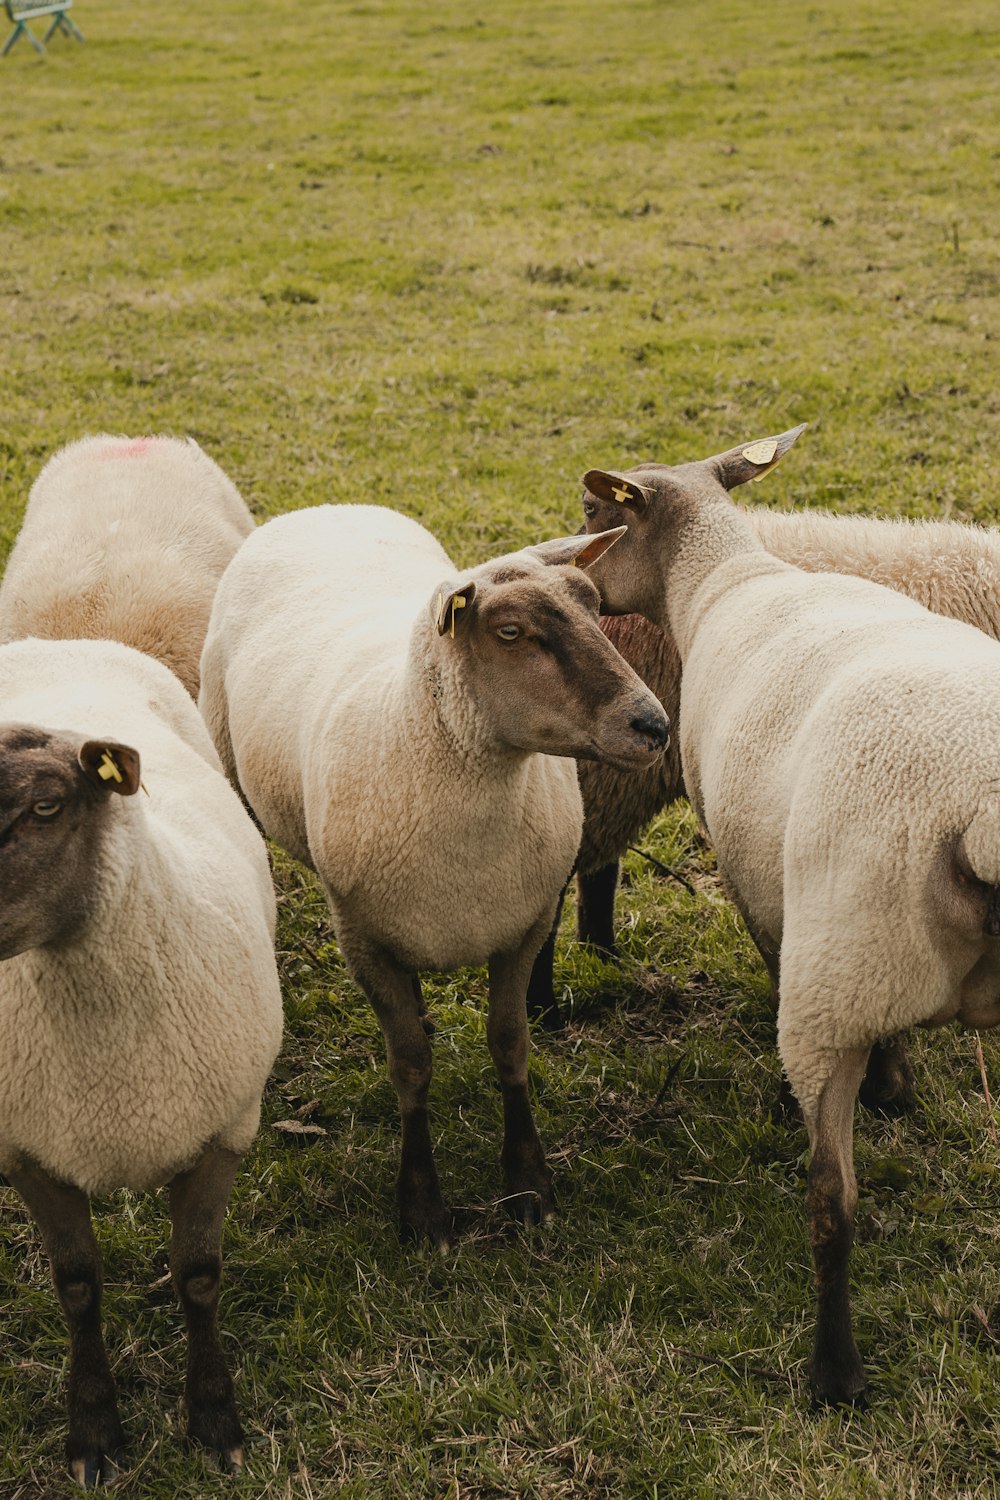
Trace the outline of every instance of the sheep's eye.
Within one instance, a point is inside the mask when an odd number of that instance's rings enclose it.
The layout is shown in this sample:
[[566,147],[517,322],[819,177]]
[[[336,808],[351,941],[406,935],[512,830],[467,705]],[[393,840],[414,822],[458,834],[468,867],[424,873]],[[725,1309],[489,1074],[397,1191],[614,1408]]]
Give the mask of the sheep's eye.
[[583,503],[583,509],[585,514],[588,518],[592,518],[596,514],[597,506],[592,500],[585,500]]
[[512,642],[519,638],[520,632],[519,627],[512,624],[499,627],[496,633],[501,640],[507,642]]
[[57,815],[62,809],[62,801],[54,800],[41,800],[34,803],[31,810],[34,815],[40,818],[51,818]]

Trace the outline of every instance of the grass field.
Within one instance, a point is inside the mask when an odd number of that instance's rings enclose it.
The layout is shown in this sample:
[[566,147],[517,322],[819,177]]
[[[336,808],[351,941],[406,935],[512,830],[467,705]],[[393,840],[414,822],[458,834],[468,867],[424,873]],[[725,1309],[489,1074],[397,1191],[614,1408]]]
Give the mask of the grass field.
[[[750,500],[992,521],[1000,411],[1000,143],[996,101],[1000,16],[987,0],[827,0],[818,4],[625,0],[274,4],[78,0],[85,45],[58,38],[39,62],[22,40],[0,66],[0,548],[10,546],[31,481],[54,448],[89,430],[192,433],[228,471],[260,517],[331,499],[389,502],[429,524],[462,564],[579,526],[578,479],[585,468],[701,456],[809,420],[811,430]],[[542,1232],[510,1232],[498,1207],[499,1104],[485,1042],[482,973],[448,975],[428,985],[437,1027],[433,1100],[439,1167],[465,1232],[448,1259],[400,1246],[393,1221],[397,1117],[376,1022],[342,968],[315,882],[278,857],[287,1039],[228,1224],[223,1318],[249,1439],[247,1478],[232,1486],[181,1443],[182,1318],[165,1283],[166,1217],[162,1199],[121,1197],[99,1205],[109,1342],[132,1448],[123,1493],[144,1496],[538,1497],[994,1497],[1000,1490],[1000,1155],[969,1037],[949,1032],[915,1040],[919,1113],[901,1124],[858,1119],[859,1241],[853,1261],[858,1338],[873,1380],[868,1411],[810,1413],[804,1371],[811,1325],[811,1273],[804,1218],[805,1135],[769,1119],[779,1075],[762,968],[682,810],[649,832],[646,848],[687,875],[693,895],[633,858],[621,898],[623,962],[604,966],[564,935],[556,977],[573,1020],[563,1036],[538,1035],[532,1071],[539,1125],[557,1176],[561,1218]],[[62,1495],[64,1331],[37,1239],[17,1198],[0,1188],[0,1500]],[[292,1117],[323,1128],[305,1141],[273,1127]],[[986,1043],[987,1068],[1000,1093],[1000,1053]]]

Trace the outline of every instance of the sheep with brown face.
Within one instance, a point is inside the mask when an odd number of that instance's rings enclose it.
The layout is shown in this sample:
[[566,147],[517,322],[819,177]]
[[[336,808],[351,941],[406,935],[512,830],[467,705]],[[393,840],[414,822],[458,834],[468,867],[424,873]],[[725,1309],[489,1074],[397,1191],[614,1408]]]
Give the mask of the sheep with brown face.
[[117,640],[154,656],[175,672],[193,698],[198,692],[198,663],[218,577],[255,523],[233,482],[195,442],[164,436],[132,438],[98,434],[75,441],[53,455],[33,484],[24,519],[0,586],[0,642],[27,638]]
[[224,762],[268,834],[320,874],[346,962],[379,1015],[404,1131],[397,1197],[404,1229],[443,1245],[451,1232],[431,1152],[427,1107],[432,1058],[421,1020],[418,972],[489,962],[488,1040],[503,1091],[505,1196],[517,1217],[537,1220],[552,1208],[551,1183],[527,1099],[527,977],[578,849],[582,816],[574,757],[602,756],[638,768],[659,759],[668,737],[662,708],[611,647],[598,626],[599,593],[583,571],[621,535],[573,537],[518,552],[460,573],[429,532],[405,516],[379,507],[343,505],[294,512],[267,523],[248,539],[221,580],[203,653],[200,705]]
[[112,642],[31,640],[0,646],[0,1170],[22,1197],[41,1231],[70,1333],[67,1452],[72,1474],[84,1485],[112,1477],[124,1445],[114,1384],[101,1332],[102,1263],[90,1222],[89,1196],[123,1188],[139,1191],[169,1183],[172,1277],[186,1316],[189,1337],[186,1397],[189,1435],[240,1466],[243,1436],[217,1326],[222,1220],[237,1167],[257,1128],[261,1094],[281,1038],[281,1002],[273,950],[275,906],[265,846],[226,780],[197,710],[172,673],[149,657]]
[[866,1385],[851,1326],[847,1273],[856,1197],[852,1142],[854,1101],[875,1041],[906,1026],[958,1019],[977,1027],[1000,1024],[1000,800],[995,759],[1000,736],[1000,644],[969,625],[937,616],[899,593],[855,577],[802,571],[764,550],[747,517],[730,502],[727,489],[774,463],[796,435],[788,432],[686,467],[617,475],[595,469],[586,475],[586,529],[601,533],[613,518],[627,514],[630,528],[619,548],[595,566],[610,611],[640,611],[671,630],[682,660],[680,735],[685,787],[718,853],[720,872],[780,987],[779,1050],[811,1138],[808,1208],[819,1302],[810,1378],[817,1398],[835,1402],[856,1400]]

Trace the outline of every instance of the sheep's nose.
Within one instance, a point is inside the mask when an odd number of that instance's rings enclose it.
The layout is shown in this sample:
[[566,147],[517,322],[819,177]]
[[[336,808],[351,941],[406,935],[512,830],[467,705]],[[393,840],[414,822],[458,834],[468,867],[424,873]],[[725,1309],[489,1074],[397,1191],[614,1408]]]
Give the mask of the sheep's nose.
[[631,721],[631,727],[636,734],[651,741],[660,748],[665,749],[669,742],[669,722],[662,710],[658,709],[633,717]]

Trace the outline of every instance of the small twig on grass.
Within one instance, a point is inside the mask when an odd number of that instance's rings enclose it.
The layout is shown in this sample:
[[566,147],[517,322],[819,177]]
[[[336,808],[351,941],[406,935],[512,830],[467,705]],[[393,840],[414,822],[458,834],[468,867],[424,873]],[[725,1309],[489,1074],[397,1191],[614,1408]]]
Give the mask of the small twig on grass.
[[693,895],[697,894],[695,887],[681,874],[645,851],[635,846],[628,846],[629,851],[635,853],[644,859],[657,869],[662,874],[673,879]]
[[991,1140],[995,1146],[997,1140],[997,1132],[993,1117],[992,1101],[986,1074],[985,1064],[980,1035],[977,1029],[975,1033],[976,1043],[976,1056],[981,1078],[989,1119],[989,1131]]

